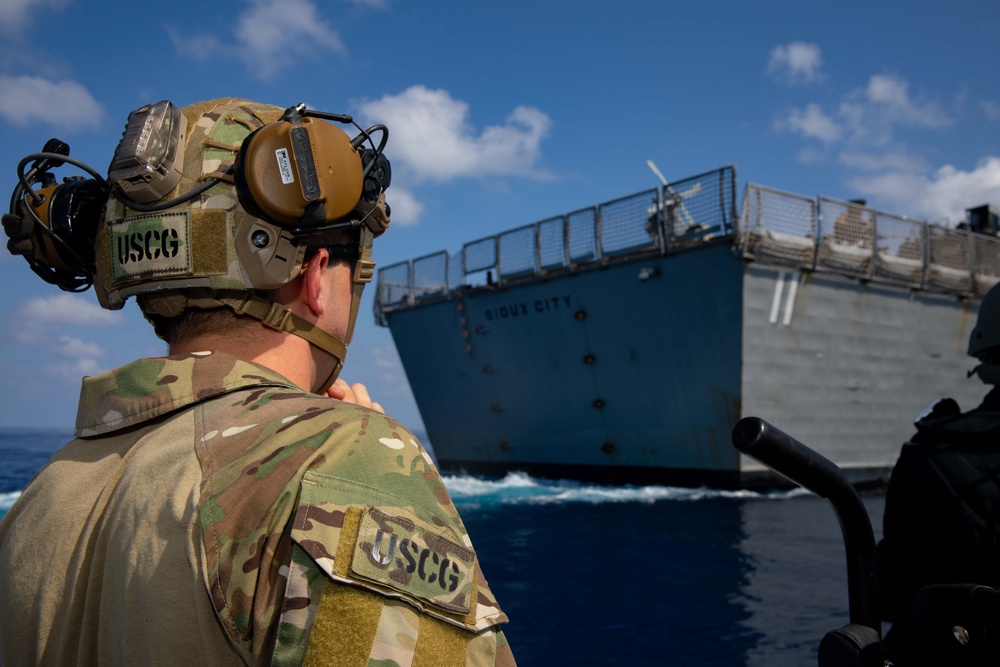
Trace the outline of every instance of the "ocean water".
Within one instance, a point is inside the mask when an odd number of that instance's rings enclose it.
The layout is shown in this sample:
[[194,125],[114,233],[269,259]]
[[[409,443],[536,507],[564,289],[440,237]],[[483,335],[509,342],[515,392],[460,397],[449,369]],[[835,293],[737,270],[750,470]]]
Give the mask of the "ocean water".
[[[839,524],[828,502],[798,489],[764,493],[668,487],[597,486],[562,480],[540,480],[516,472],[500,480],[446,475],[445,482],[465,521],[491,587],[512,621],[504,628],[520,665],[656,665],[773,667],[815,665],[819,641],[826,632],[848,623],[846,564]],[[70,435],[58,430],[0,429],[0,516],[5,513],[38,468]],[[880,494],[862,496],[879,538],[885,498]]]

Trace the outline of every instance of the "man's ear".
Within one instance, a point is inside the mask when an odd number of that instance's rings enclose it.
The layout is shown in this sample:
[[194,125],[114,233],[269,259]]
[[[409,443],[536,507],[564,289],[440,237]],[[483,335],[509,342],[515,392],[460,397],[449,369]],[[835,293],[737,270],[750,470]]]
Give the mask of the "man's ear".
[[324,248],[320,248],[303,266],[300,276],[301,282],[299,290],[299,299],[308,306],[312,314],[317,317],[325,313],[323,274],[329,263],[329,252]]

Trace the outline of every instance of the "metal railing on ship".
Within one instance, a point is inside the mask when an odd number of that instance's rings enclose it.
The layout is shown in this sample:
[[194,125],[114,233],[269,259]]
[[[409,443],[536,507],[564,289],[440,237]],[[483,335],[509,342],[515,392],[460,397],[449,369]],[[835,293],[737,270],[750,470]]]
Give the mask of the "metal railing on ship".
[[455,290],[471,285],[504,284],[534,277],[582,270],[626,259],[639,254],[672,253],[712,239],[733,237],[736,219],[736,176],[734,167],[728,166],[665,185],[540,221],[467,243],[454,255],[443,251],[385,267],[379,270],[375,304],[376,320],[384,325],[384,312],[415,305],[425,300],[445,297]]
[[711,240],[731,239],[735,250],[748,260],[812,271],[839,273],[862,280],[979,297],[1000,280],[1000,239],[880,211],[859,203],[823,197],[811,198],[755,184],[747,184],[737,220],[735,167],[729,166],[466,243],[456,255],[442,251],[386,267],[379,271],[375,307],[377,321],[385,326],[385,313],[433,299],[446,298],[454,291],[476,285],[505,284],[535,277],[582,270],[647,254],[668,254],[687,250]]
[[744,257],[762,262],[816,271],[837,273],[862,280],[966,296],[982,296],[1000,280],[1000,238],[949,227],[878,210],[856,201],[843,201],[821,196],[814,199],[755,184],[748,184],[745,189],[735,244]]

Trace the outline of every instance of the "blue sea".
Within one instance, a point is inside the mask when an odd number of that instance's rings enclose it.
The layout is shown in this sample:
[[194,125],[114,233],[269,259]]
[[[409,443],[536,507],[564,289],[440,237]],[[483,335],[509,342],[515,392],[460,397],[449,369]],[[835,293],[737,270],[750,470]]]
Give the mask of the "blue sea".
[[[612,487],[533,478],[516,472],[500,480],[448,475],[445,480],[469,530],[492,589],[511,620],[505,630],[520,665],[656,665],[773,667],[815,665],[819,641],[826,632],[848,623],[846,564],[839,524],[829,504],[801,490],[764,493],[666,487]],[[54,450],[70,438],[67,431],[0,428],[0,516],[5,513],[32,476]],[[862,496],[879,538],[884,496],[873,494]]]

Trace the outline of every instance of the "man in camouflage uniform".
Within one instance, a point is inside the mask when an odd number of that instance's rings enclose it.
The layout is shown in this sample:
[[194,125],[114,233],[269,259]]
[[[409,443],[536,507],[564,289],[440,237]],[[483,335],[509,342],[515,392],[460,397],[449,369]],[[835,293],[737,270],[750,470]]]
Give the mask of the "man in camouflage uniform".
[[[41,664],[509,665],[514,659],[499,626],[507,620],[487,586],[468,535],[432,461],[417,439],[370,400],[364,387],[335,380],[352,332],[371,237],[353,227],[293,239],[301,257],[282,285],[259,289],[252,276],[236,289],[230,284],[255,270],[236,251],[250,215],[237,187],[224,178],[191,201],[161,214],[136,214],[122,192],[112,192],[96,235],[98,297],[112,308],[133,293],[170,350],[170,357],[140,360],[103,375],[84,379],[74,440],[53,456],[0,523],[0,658],[2,665]],[[166,200],[209,174],[226,174],[251,131],[282,122],[279,109],[237,100],[219,100],[183,109],[189,130],[182,179]],[[212,252],[192,228],[221,210],[228,272],[194,280]],[[162,268],[175,208],[182,208],[192,227],[180,228],[178,246],[203,259]],[[381,191],[347,215],[382,216],[389,223]],[[121,236],[141,239],[146,258],[114,252]],[[143,280],[158,276],[157,291],[143,291]],[[253,223],[279,235],[284,230],[253,218]],[[9,235],[18,222],[4,217]],[[313,134],[313,152],[324,150]],[[272,309],[254,310],[261,301]]]

